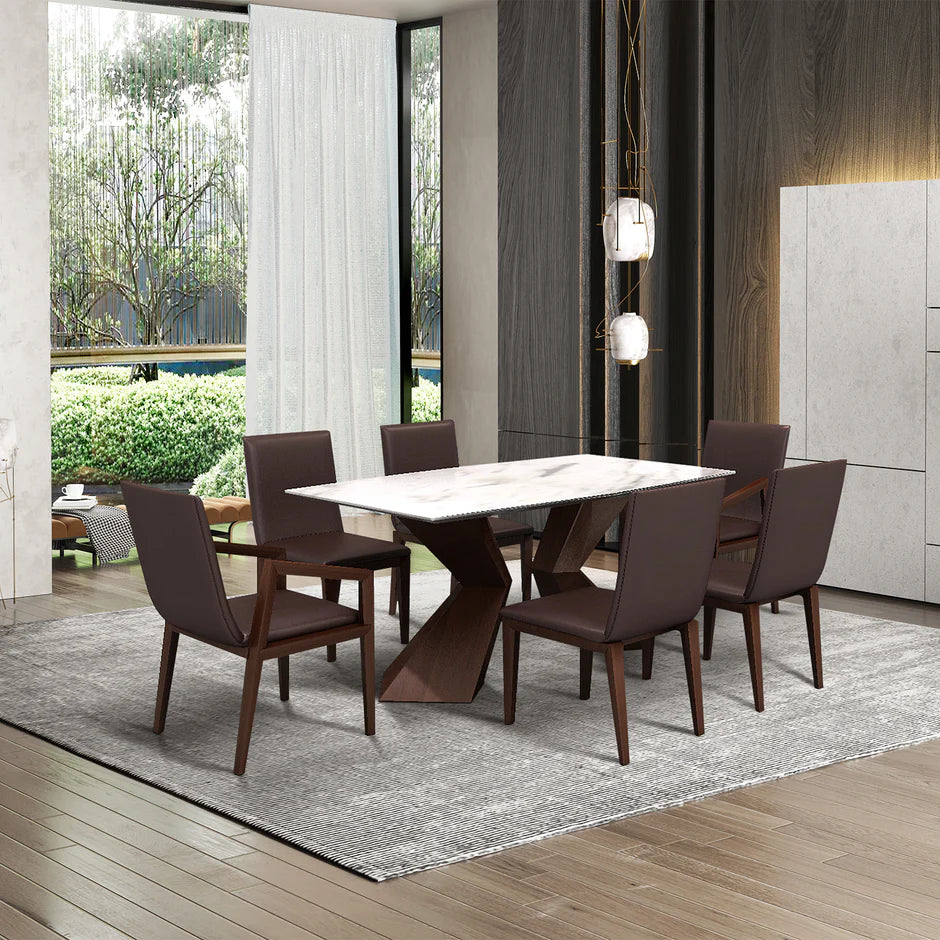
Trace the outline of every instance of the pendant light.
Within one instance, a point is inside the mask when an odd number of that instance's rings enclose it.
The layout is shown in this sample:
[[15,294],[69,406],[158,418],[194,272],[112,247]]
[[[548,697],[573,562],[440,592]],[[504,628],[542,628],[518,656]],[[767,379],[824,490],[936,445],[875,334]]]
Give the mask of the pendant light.
[[646,357],[649,351],[649,332],[644,319],[635,313],[630,312],[617,316],[611,321],[608,333],[609,348],[613,359],[620,364],[633,366]]
[[[620,134],[621,123],[618,115],[618,132],[614,138],[601,140],[602,157],[608,145],[616,148],[616,177],[608,184],[607,161],[602,159],[602,205],[606,206],[602,222],[605,253],[610,262],[621,263],[643,262],[643,266],[627,294],[615,303],[611,299],[609,285],[605,291],[606,315],[594,334],[605,341],[605,346],[617,363],[631,366],[646,358],[649,351],[649,330],[643,318],[637,312],[620,312],[645,277],[655,246],[656,198],[647,163],[650,152],[646,77],[647,0],[612,0],[616,5],[616,57],[613,69],[618,76],[621,47],[625,57],[624,80],[617,111],[622,110],[624,138]],[[602,88],[606,88],[606,7],[608,0],[601,0],[601,54]]]
[[653,210],[649,204],[639,198],[627,197],[620,197],[608,207],[603,224],[603,233],[607,257],[618,262],[648,261],[653,253],[655,241],[655,218]]

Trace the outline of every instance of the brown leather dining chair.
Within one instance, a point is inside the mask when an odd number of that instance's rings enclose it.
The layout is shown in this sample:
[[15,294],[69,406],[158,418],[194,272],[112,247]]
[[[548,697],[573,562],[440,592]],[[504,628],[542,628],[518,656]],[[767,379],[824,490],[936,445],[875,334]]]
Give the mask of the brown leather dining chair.
[[650,638],[675,629],[681,634],[695,735],[705,733],[700,672],[698,624],[694,619],[703,599],[717,534],[724,481],[718,478],[633,493],[621,516],[621,538],[617,584],[613,590],[591,587],[580,588],[508,606],[502,609],[504,656],[504,722],[512,725],[515,717],[521,632],[581,648],[581,699],[589,698],[594,652],[604,653],[620,764],[629,763],[624,667],[624,648],[642,647]]
[[702,466],[732,470],[736,473],[727,478],[717,545],[716,555],[751,547],[757,542],[766,490],[771,473],[784,466],[790,429],[788,425],[782,425],[714,420],[708,422],[702,456]]
[[[179,639],[181,634],[246,659],[234,771],[240,776],[245,770],[263,663],[274,658],[278,660],[280,699],[289,699],[289,656],[306,650],[356,639],[360,644],[365,734],[374,735],[375,717],[373,611],[373,574],[370,570],[293,563],[271,557],[277,552],[251,545],[213,541],[200,498],[124,482],[122,488],[147,589],[165,627],[153,731],[160,735],[164,730]],[[288,574],[359,582],[359,610],[277,587]],[[262,563],[257,593],[226,598],[216,553],[256,555]]]
[[[400,620],[400,640],[403,645],[409,641],[410,580],[410,550],[395,542],[344,532],[339,505],[284,493],[287,488],[333,483],[336,477],[330,432],[317,431],[245,436],[244,441],[248,487],[257,544],[279,549],[288,560],[308,563],[359,567],[375,571],[390,568],[399,575],[401,601]],[[323,581],[323,598],[335,602],[339,598],[340,580],[325,577]],[[328,646],[327,659],[335,661],[335,648]]]
[[[459,466],[456,430],[452,419],[441,421],[391,425],[385,425],[380,428],[385,472],[389,475],[450,468]],[[489,522],[498,546],[519,544],[521,560],[521,584],[523,600],[531,598],[533,528],[527,524],[491,515]],[[408,542],[421,544],[421,540],[398,518],[393,517],[394,538],[403,545]],[[394,614],[396,595],[396,576],[393,570],[389,614]]]
[[760,528],[755,558],[752,564],[724,559],[715,559],[708,582],[705,600],[703,659],[711,659],[715,628],[716,608],[742,613],[743,617],[755,710],[764,711],[759,605],[799,594],[803,600],[815,688],[823,688],[820,624],[817,582],[825,566],[841,495],[846,467],[846,460],[829,461],[773,471],[767,493],[767,506]]
[[[726,489],[715,556],[756,546],[765,499],[766,489],[771,472],[784,466],[790,430],[790,426],[749,422],[724,421],[712,419],[708,422],[702,455],[702,466],[734,470],[734,476],[726,478]],[[773,613],[779,612],[776,601],[772,606]]]

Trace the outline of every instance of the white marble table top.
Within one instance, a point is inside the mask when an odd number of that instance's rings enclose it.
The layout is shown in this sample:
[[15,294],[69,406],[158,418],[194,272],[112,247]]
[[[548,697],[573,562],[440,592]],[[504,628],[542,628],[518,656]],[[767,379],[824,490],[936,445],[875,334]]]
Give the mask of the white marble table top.
[[288,489],[287,493],[429,522],[440,522],[510,511],[552,506],[626,494],[635,490],[664,487],[698,480],[730,475],[732,471],[650,461],[582,454],[574,456],[556,457],[467,466]]

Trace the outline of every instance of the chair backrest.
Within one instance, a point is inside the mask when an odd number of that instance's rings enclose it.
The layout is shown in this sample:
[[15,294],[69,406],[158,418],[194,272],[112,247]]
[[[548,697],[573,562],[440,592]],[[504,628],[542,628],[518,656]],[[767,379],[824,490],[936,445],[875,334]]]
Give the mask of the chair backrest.
[[[784,466],[790,428],[786,425],[710,420],[707,427],[702,456],[702,466],[734,470],[736,475],[726,478],[726,495],[763,478],[769,478],[772,472]],[[733,515],[758,521],[762,514],[760,495],[755,496],[736,505],[729,511]]]
[[846,469],[846,460],[808,464],[775,471],[772,476],[767,496],[767,505],[759,535],[755,557],[745,594],[745,601],[784,597],[815,585],[822,574],[826,562],[841,495]]
[[621,539],[618,577],[605,635],[606,640],[624,640],[688,622],[695,617],[703,601],[716,542],[724,483],[723,477],[653,490],[638,491],[631,496],[621,516]]
[[253,523],[258,544],[304,535],[343,530],[339,505],[284,493],[286,489],[337,482],[330,433],[322,429],[318,431],[246,436],[243,440],[246,460],[246,468]]
[[124,482],[122,489],[146,585],[155,608],[169,624],[210,641],[231,645],[245,645],[246,637],[235,621],[229,608],[204,507],[199,497]]
[[455,467],[459,466],[455,426],[452,419],[440,421],[391,425],[385,425],[380,428],[385,474],[390,475]]

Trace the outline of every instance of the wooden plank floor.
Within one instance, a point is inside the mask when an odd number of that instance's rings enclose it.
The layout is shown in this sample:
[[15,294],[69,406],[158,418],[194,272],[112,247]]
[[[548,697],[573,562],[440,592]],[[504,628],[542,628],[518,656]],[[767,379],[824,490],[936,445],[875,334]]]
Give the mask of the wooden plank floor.
[[[61,936],[79,938],[349,938],[498,940],[504,938],[671,940],[782,940],[787,937],[815,940],[940,938],[940,742],[933,742],[764,784],[381,884],[373,883],[0,723],[0,936],[15,940]],[[0,613],[0,633],[40,619],[145,605],[148,601],[136,560],[92,570],[85,556],[54,560],[54,596],[21,600]],[[826,606],[932,625],[940,623],[937,608],[838,592],[823,592]],[[255,567],[249,558],[221,559],[229,592],[250,590]],[[383,523],[367,516],[351,522],[370,534],[381,533]],[[435,561],[416,548],[415,569],[434,568]],[[611,556],[593,555],[595,567],[613,568]]]

